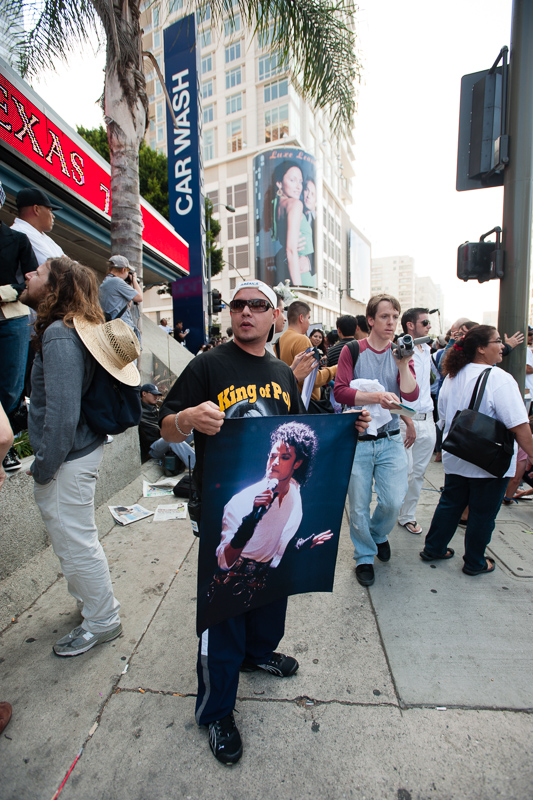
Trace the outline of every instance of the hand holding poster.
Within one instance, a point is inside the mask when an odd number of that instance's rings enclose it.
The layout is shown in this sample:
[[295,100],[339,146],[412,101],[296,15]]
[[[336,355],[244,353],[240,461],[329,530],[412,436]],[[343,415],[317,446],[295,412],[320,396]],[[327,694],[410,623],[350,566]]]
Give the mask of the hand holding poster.
[[226,421],[220,433],[207,441],[204,480],[198,582],[197,628],[199,633],[216,623],[291,594],[332,590],[339,534],[347,488],[356,444],[355,417],[351,414],[332,416],[264,417]]

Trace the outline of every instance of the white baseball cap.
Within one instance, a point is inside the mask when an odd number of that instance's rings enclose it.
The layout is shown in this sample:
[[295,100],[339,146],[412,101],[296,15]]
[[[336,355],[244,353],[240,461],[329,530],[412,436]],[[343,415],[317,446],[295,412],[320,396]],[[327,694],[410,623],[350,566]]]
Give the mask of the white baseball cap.
[[240,290],[250,288],[255,288],[265,296],[272,305],[274,309],[277,307],[277,297],[273,289],[263,282],[259,280],[250,280],[239,283],[231,294],[231,300],[233,300],[235,296]]

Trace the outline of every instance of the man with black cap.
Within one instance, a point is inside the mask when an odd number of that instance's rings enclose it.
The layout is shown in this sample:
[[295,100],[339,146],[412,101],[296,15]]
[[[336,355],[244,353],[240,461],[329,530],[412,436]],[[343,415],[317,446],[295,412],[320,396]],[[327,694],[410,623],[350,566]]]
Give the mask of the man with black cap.
[[[19,296],[25,287],[24,280],[25,275],[36,270],[38,265],[28,238],[24,233],[13,230],[2,221],[0,227],[0,363],[2,367],[0,374],[0,403],[8,415],[15,409],[23,390],[29,340],[28,307],[19,301]],[[3,460],[3,467],[8,471],[20,469],[21,463],[12,447]],[[0,182],[0,209],[5,201],[5,193]]]
[[[194,473],[196,487],[201,497],[203,470],[207,437],[218,434],[225,418],[283,415],[305,413],[294,375],[288,366],[265,350],[266,343],[271,340],[280,312],[274,290],[260,280],[248,280],[238,285],[232,293],[230,308],[234,339],[189,362],[168,394],[160,414],[162,435],[166,441],[182,442],[194,431],[197,461]],[[299,665],[295,658],[275,651],[284,634],[287,597],[209,627],[200,637],[197,665],[198,689],[196,704],[196,722],[209,728],[209,744],[216,759],[225,764],[237,763],[242,754],[242,741],[233,716],[240,669],[264,671],[280,678],[292,677]]]
[[47,234],[51,232],[55,219],[53,211],[60,210],[60,206],[54,205],[43,191],[35,187],[28,187],[18,192],[16,199],[18,213],[13,224],[12,229],[26,234],[31,243],[38,265],[42,264],[49,258],[62,256],[64,251]]
[[142,462],[150,457],[161,460],[170,449],[186,466],[194,468],[196,461],[195,452],[188,442],[193,440],[192,434],[186,442],[174,443],[166,442],[161,436],[159,425],[159,412],[158,403],[162,393],[155,384],[147,383],[142,386],[140,392],[141,396],[142,416],[139,426],[139,434]]
[[[99,297],[102,308],[107,319],[121,318],[138,334],[130,309],[131,301],[138,303],[142,302],[142,291],[138,282],[136,274],[126,257],[119,255],[114,255],[109,260],[109,270],[99,289]],[[131,286],[126,280],[130,274],[132,282]]]

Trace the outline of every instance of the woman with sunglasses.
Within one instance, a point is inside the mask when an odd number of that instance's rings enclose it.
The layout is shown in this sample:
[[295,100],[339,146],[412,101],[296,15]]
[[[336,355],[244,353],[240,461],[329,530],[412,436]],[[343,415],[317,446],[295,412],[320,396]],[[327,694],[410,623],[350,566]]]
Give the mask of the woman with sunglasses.
[[[452,558],[455,551],[447,546],[454,535],[463,510],[468,504],[470,511],[465,535],[464,574],[473,576],[495,572],[494,560],[485,556],[485,549],[490,542],[497,514],[501,504],[509,478],[515,474],[517,445],[507,473],[500,478],[471,463],[444,451],[442,459],[445,473],[445,484],[420,556],[425,562]],[[456,412],[468,408],[477,379],[487,368],[491,368],[479,411],[498,420],[514,433],[516,440],[529,456],[533,458],[533,440],[524,403],[516,381],[506,372],[496,367],[502,360],[503,343],[497,330],[493,326],[477,325],[455,343],[446,356],[443,367],[446,376],[439,395],[439,424],[443,425],[443,445]]]

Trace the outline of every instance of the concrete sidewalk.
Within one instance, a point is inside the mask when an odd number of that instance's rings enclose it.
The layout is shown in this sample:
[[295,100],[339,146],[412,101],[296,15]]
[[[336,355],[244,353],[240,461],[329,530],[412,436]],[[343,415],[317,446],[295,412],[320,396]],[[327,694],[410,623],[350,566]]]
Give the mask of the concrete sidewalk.
[[[62,577],[0,635],[0,699],[13,703],[13,718],[0,740],[0,799],[51,800],[80,750],[82,755],[62,789],[60,800],[165,800],[169,798],[255,800],[350,797],[371,800],[478,800],[530,800],[533,795],[532,735],[533,729],[533,646],[532,623],[533,571],[533,502],[501,511],[491,549],[498,571],[473,579],[462,574],[462,531],[453,540],[456,558],[434,565],[422,563],[418,556],[424,540],[397,526],[390,538],[393,555],[389,564],[376,564],[376,584],[368,591],[356,583],[347,523],[343,525],[334,593],[291,597],[283,650],[298,657],[301,669],[291,679],[281,680],[265,674],[246,674],[241,677],[236,717],[246,748],[240,764],[227,769],[211,756],[205,731],[194,724],[196,638],[195,615],[197,541],[191,534],[189,522],[155,523],[150,519],[126,527],[114,526],[106,508],[99,510],[99,525],[122,612],[124,635],[75,659],[58,659],[50,649],[55,640],[80,621]],[[431,464],[422,496],[417,519],[426,531],[443,482],[442,466]],[[109,505],[138,501],[143,491],[139,479],[109,501]],[[140,503],[153,509],[166,498],[141,498]],[[153,478],[155,467],[148,465],[148,477]]]

